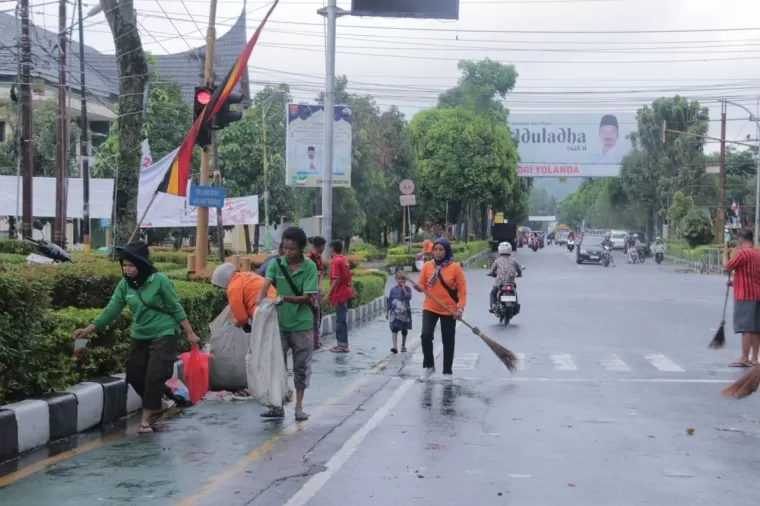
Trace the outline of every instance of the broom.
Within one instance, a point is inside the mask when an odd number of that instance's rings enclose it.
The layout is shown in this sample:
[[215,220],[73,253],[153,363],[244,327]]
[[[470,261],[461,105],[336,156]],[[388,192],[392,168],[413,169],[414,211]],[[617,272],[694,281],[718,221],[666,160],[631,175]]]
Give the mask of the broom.
[[724,329],[726,316],[727,304],[729,296],[730,290],[731,273],[729,272],[723,311],[722,319],[713,339],[710,344],[708,348],[715,349],[720,349],[724,347],[725,343],[725,333]]
[[[476,327],[474,327],[462,319],[462,323],[468,327],[473,333],[481,338],[485,343],[496,355],[512,374],[516,370],[518,361],[516,355],[511,351],[493,340]],[[451,315],[455,316],[442,302],[426,290],[423,292],[442,308]]]
[[760,366],[756,365],[753,369],[735,382],[730,386],[724,389],[721,393],[724,397],[733,397],[740,399],[747,397],[757,391],[760,384]]

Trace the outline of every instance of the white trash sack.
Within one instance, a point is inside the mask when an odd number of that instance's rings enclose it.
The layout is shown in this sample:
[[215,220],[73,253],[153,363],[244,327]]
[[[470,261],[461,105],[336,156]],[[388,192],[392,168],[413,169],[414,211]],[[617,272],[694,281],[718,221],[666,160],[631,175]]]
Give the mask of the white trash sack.
[[249,345],[249,337],[241,327],[235,327],[229,304],[209,325],[211,331],[210,348],[211,357],[209,361],[209,386],[211,391],[221,391],[225,390],[233,392],[247,388],[246,355]]
[[283,405],[283,398],[286,392],[286,369],[280,335],[277,305],[271,299],[264,299],[260,305],[256,308],[251,325],[252,329],[250,336],[248,353],[245,357],[246,363],[248,390],[252,398],[262,405],[268,407],[279,407]]

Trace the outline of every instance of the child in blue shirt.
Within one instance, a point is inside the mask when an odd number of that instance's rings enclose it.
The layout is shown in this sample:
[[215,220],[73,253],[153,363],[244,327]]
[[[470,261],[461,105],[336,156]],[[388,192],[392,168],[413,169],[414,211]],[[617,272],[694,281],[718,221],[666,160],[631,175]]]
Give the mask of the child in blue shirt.
[[395,354],[398,353],[397,342],[398,344],[398,333],[402,333],[402,341],[401,352],[406,352],[406,342],[408,331],[412,329],[412,323],[410,302],[412,295],[411,287],[405,285],[406,276],[400,271],[395,274],[396,286],[390,289],[387,299],[387,312],[386,316],[390,323],[393,345],[391,352]]

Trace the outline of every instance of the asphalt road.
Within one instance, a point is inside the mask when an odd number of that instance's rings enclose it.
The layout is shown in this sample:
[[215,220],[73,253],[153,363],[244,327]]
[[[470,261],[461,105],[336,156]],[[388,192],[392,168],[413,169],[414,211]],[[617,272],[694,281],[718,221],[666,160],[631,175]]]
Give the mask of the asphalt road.
[[420,382],[421,358],[413,338],[410,353],[384,359],[391,342],[385,320],[379,320],[352,334],[354,356],[320,354],[308,399],[313,418],[305,423],[261,424],[258,407],[250,404],[203,403],[166,422],[163,432],[143,438],[129,433],[18,479],[0,491],[0,503],[12,505],[95,504],[314,506],[341,504],[471,504],[554,505],[757,504],[755,485],[760,467],[760,418],[757,397],[741,401],[721,399],[719,390],[743,372],[727,368],[738,352],[738,341],[730,336],[726,351],[706,349],[720,318],[724,288],[723,277],[683,273],[670,265],[626,265],[621,254],[616,254],[617,267],[579,266],[565,248],[547,247],[536,253],[522,248],[516,255],[527,268],[518,286],[523,311],[505,328],[487,311],[490,280],[481,268],[468,271],[469,294],[465,318],[519,355],[522,367],[513,376],[465,326],[459,326],[453,382],[444,381],[439,374]]

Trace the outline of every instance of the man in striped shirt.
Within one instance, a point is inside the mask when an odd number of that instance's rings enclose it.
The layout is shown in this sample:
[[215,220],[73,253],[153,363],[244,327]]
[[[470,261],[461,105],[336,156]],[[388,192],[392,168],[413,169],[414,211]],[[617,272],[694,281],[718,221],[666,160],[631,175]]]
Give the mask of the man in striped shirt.
[[727,244],[724,250],[723,261],[725,272],[733,272],[733,282],[729,281],[734,290],[734,302],[733,319],[734,333],[742,333],[742,352],[740,360],[731,364],[732,367],[750,367],[758,363],[758,352],[760,348],[760,252],[754,247],[753,232],[747,229],[740,229],[737,234],[738,245],[734,256],[729,260],[730,249]]

